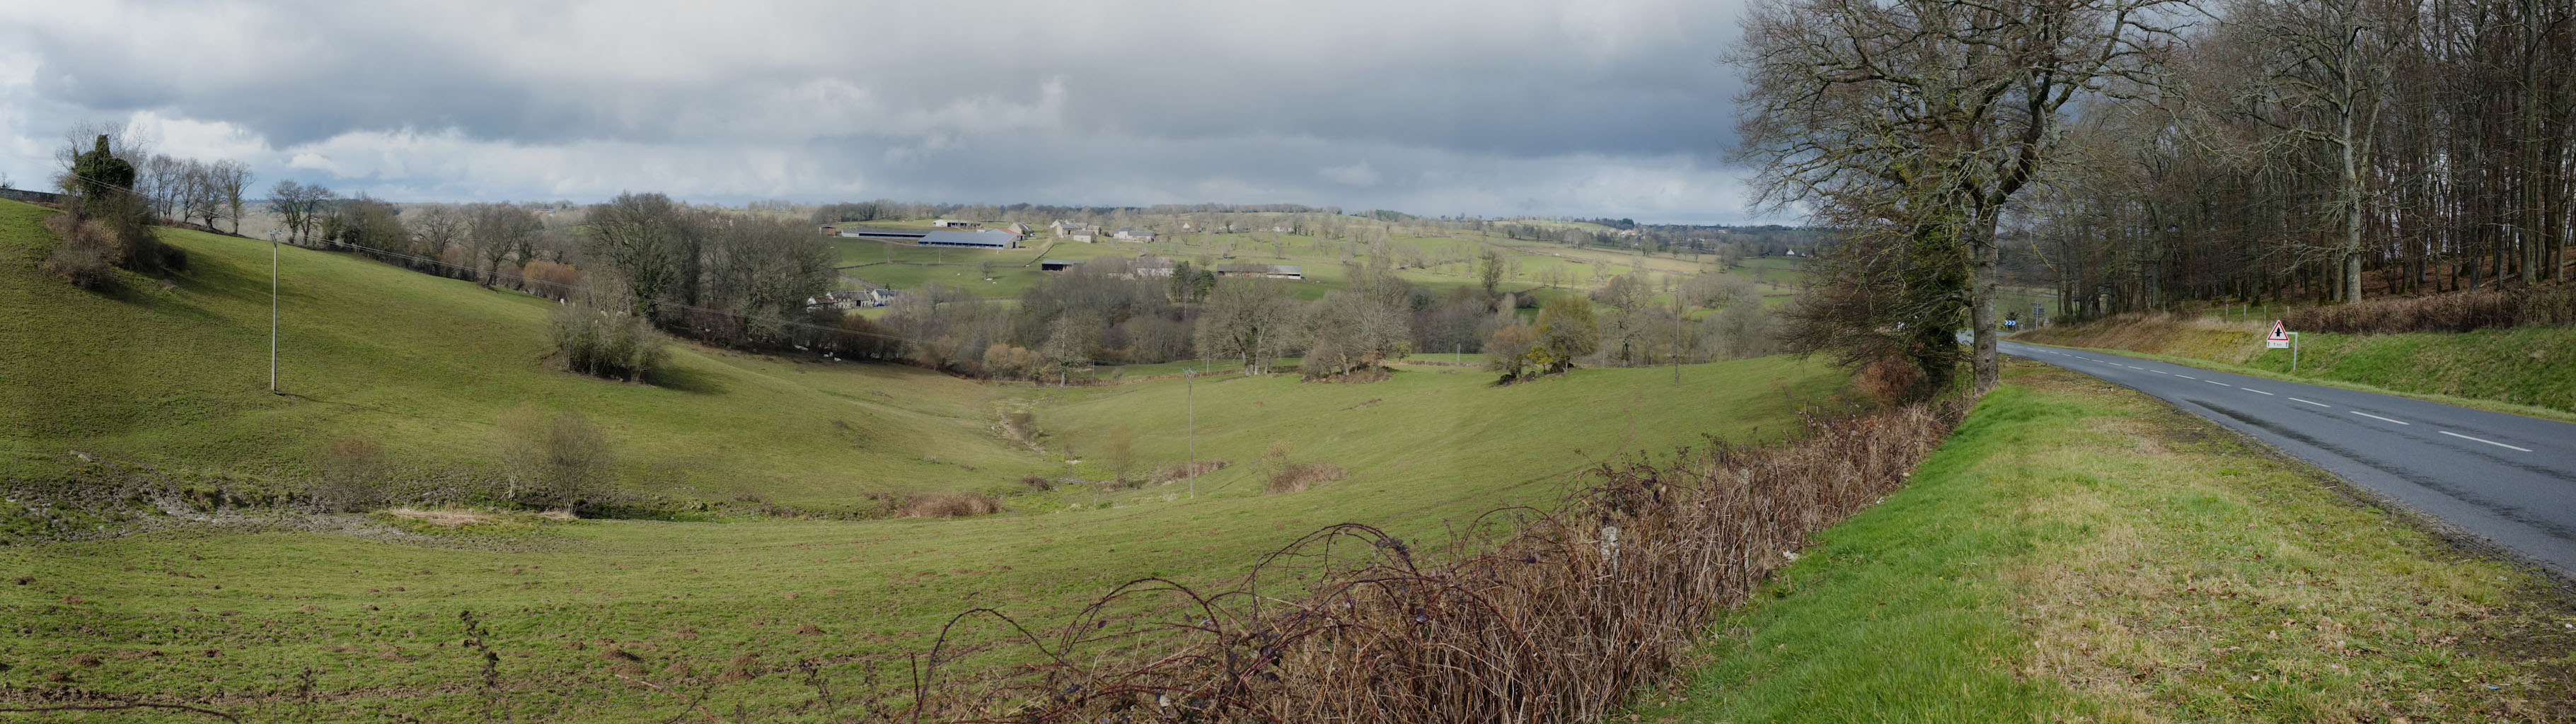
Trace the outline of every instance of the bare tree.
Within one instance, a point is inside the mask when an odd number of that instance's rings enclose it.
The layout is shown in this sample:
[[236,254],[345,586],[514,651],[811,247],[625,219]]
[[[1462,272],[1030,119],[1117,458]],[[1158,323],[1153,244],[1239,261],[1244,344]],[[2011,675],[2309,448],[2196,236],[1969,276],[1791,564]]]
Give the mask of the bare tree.
[[303,184],[290,180],[280,180],[271,190],[268,202],[270,211],[278,216],[296,244],[304,244],[318,230],[325,204],[337,195],[327,188],[318,184]]
[[2181,0],[2010,0],[1998,3],[1954,3],[1935,0],[1767,0],[1755,7],[1744,42],[1729,58],[1747,71],[1739,156],[1761,166],[1765,202],[1773,205],[1810,204],[1838,222],[1909,229],[1893,237],[1940,243],[1931,237],[1956,237],[1960,263],[1970,269],[1968,294],[1955,302],[1967,307],[1976,334],[1972,366],[1979,392],[1997,385],[1995,289],[1999,222],[2013,198],[2054,161],[2066,106],[2120,78],[2142,79],[2140,69],[2172,32],[2154,23],[2156,12]]
[[734,314],[708,314],[692,321],[691,328],[708,331],[696,334],[721,344],[762,346],[783,343],[791,337],[785,321],[801,316],[807,299],[830,290],[834,284],[832,247],[803,224],[778,218],[735,216],[708,219],[702,272],[706,278],[704,305]]
[[2259,71],[2237,90],[2240,111],[2277,132],[2271,137],[2300,153],[2308,143],[2331,147],[2338,186],[2331,202],[2340,225],[2340,240],[2332,249],[2340,300],[2354,303],[2361,299],[2364,223],[2379,125],[2401,44],[2413,33],[2414,5],[2383,0],[2241,0],[2230,7],[2228,29],[2248,36],[2236,41]]
[[467,226],[467,244],[483,267],[481,283],[487,289],[498,283],[503,261],[534,243],[534,237],[542,231],[542,223],[526,208],[513,204],[478,204],[471,209]]
[[157,217],[165,218],[178,216],[187,161],[162,154],[154,154],[138,168],[136,191],[148,200],[152,213]]
[[1254,278],[1226,278],[1218,280],[1209,294],[1206,308],[1199,320],[1197,335],[1198,347],[1203,353],[1242,359],[1247,373],[1259,374],[1266,369],[1268,361],[1290,346],[1294,339],[1295,310],[1286,289],[1274,280]]
[[[405,225],[413,238],[410,247],[414,254],[431,259],[442,259],[450,249],[463,247],[469,238],[470,221],[466,208],[444,204],[419,207]],[[423,269],[453,276],[453,272],[438,268],[433,265],[423,265]]]
[[180,179],[179,207],[182,220],[197,219],[209,230],[215,229],[216,220],[228,215],[228,205],[224,198],[220,175],[219,164],[210,164],[190,159],[186,164]]
[[682,299],[670,299],[685,283],[694,284],[695,254],[694,230],[686,208],[663,195],[624,193],[607,203],[590,207],[587,247],[593,257],[606,263],[624,278],[634,298],[636,310],[648,319],[661,320],[663,301],[686,301]]
[[542,505],[567,512],[575,511],[587,503],[595,504],[597,497],[607,489],[614,457],[606,433],[580,414],[568,411],[558,415],[546,429]]
[[235,160],[222,160],[210,165],[209,177],[213,190],[225,210],[226,217],[232,221],[233,233],[239,235],[239,223],[244,214],[244,192],[253,176],[246,163]]

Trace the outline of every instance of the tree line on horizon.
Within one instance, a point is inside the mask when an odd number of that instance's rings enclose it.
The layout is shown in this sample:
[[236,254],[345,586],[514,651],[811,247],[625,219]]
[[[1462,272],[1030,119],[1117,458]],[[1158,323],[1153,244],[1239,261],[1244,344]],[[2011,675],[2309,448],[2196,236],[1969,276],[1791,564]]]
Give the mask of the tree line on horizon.
[[[936,283],[904,294],[876,321],[854,316],[835,320],[852,333],[811,340],[811,345],[843,356],[901,360],[971,376],[1058,382],[1095,366],[1228,359],[1246,373],[1267,373],[1280,358],[1298,358],[1300,373],[1309,378],[1363,381],[1382,377],[1387,362],[1413,354],[1479,353],[1508,381],[1533,372],[1561,371],[1575,365],[1640,366],[1761,356],[1777,352],[1776,325],[1751,281],[1718,272],[1683,280],[1670,289],[1666,303],[1639,273],[1612,276],[1596,291],[1501,289],[1506,261],[1498,253],[1477,260],[1480,285],[1437,294],[1400,277],[1388,256],[1374,256],[1345,265],[1346,284],[1312,301],[1300,300],[1286,280],[1216,275],[1209,264],[1178,260],[1167,275],[1142,274],[1127,260],[1099,259],[1050,275],[1005,305]],[[1519,309],[1541,307],[1535,322],[1523,322]]]

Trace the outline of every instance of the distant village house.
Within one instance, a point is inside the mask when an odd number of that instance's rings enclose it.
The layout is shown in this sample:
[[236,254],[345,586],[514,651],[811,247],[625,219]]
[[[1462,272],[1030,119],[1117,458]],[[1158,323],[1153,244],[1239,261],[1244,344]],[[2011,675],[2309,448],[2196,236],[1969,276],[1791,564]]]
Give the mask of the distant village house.
[[806,303],[807,309],[822,310],[847,310],[870,304],[870,298],[867,292],[862,290],[838,290],[807,298]]
[[1080,224],[1064,221],[1057,221],[1050,224],[1049,228],[1056,237],[1087,243],[1093,243],[1100,232],[1097,225]]

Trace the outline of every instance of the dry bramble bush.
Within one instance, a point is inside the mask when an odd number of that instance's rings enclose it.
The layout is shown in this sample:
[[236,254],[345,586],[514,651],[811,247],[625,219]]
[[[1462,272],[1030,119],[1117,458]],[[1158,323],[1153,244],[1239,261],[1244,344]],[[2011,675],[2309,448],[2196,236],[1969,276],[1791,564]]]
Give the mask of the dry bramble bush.
[[914,496],[904,501],[898,509],[898,514],[902,517],[950,518],[989,514],[999,512],[1000,508],[998,501],[989,495],[965,493],[934,493]]
[[2284,316],[2283,323],[2296,330],[2360,334],[2380,334],[2410,332],[2465,332],[2481,329],[2576,324],[2576,286],[2563,285],[2461,292],[2414,297],[2385,298],[2358,303],[2295,309]]
[[[1158,577],[1131,581],[1094,603],[1061,630],[1040,636],[993,609],[970,610],[953,620],[917,669],[914,712],[958,721],[1252,721],[1509,722],[1598,720],[1640,686],[1666,675],[1714,610],[1738,604],[1811,533],[1893,492],[1963,415],[1967,404],[1954,399],[1841,418],[1808,412],[1802,439],[1769,447],[1716,443],[1668,465],[1608,464],[1591,472],[1595,482],[1552,509],[1512,508],[1493,511],[1442,549],[1426,552],[1369,525],[1327,527],[1263,558],[1233,591],[1204,591]],[[993,644],[958,644],[991,624],[1046,663],[942,679],[941,667],[994,654]]]

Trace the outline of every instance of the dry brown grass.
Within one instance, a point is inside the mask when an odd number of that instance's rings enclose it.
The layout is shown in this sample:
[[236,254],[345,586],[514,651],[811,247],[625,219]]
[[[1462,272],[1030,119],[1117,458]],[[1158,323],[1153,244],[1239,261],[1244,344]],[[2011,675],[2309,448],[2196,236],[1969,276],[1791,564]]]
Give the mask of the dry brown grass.
[[1851,383],[1854,389],[1874,400],[1884,404],[1901,403],[1913,393],[1924,377],[1918,369],[1902,356],[1891,355],[1880,359],[1863,368]]
[[103,222],[93,221],[83,223],[71,214],[58,214],[46,219],[46,224],[62,240],[41,264],[42,268],[67,280],[83,289],[101,289],[113,278],[113,232]]
[[1300,492],[1321,484],[1348,478],[1348,470],[1329,462],[1315,461],[1290,465],[1270,477],[1265,484],[1265,494],[1280,494]]
[[2232,364],[2245,364],[2264,352],[2263,337],[2269,326],[2258,322],[2232,323],[2205,317],[2156,312],[2124,314],[2076,325],[2056,326],[2016,334],[2014,339],[2045,344],[2116,349],[2212,360]]
[[2527,288],[2457,292],[2414,297],[2385,298],[2358,303],[2295,309],[2283,317],[2286,324],[2296,330],[2362,334],[2384,334],[2410,332],[2466,332],[2480,329],[2538,326],[2576,325],[2576,285],[2560,285]]
[[[1591,472],[1595,482],[1555,507],[1489,512],[1440,551],[1423,550],[1373,527],[1348,523],[1326,528],[1256,562],[1253,572],[1231,591],[1203,592],[1161,578],[1132,581],[1098,601],[1054,636],[1022,632],[1044,665],[942,684],[938,667],[984,647],[932,648],[916,705],[954,718],[1026,721],[1254,721],[1483,722],[1598,721],[1639,688],[1669,674],[1714,610],[1741,602],[1814,531],[1871,504],[1894,489],[1963,414],[1965,405],[1953,402],[1840,418],[1809,415],[1800,441],[1767,447],[1719,445],[1665,466],[1610,464]],[[983,616],[1017,627],[997,611],[979,609],[958,616],[951,629]],[[1138,619],[1139,609],[1169,613]]]
[[1228,467],[1232,464],[1230,460],[1202,460],[1171,465],[1164,468],[1152,478],[1155,483],[1170,483],[1204,475]]
[[459,508],[419,509],[405,507],[386,510],[386,514],[400,519],[447,527],[458,527],[491,523],[500,520],[500,516],[489,512]]
[[998,501],[990,495],[966,493],[933,493],[914,496],[904,501],[897,509],[897,514],[901,517],[952,518],[996,513],[1001,510]]

